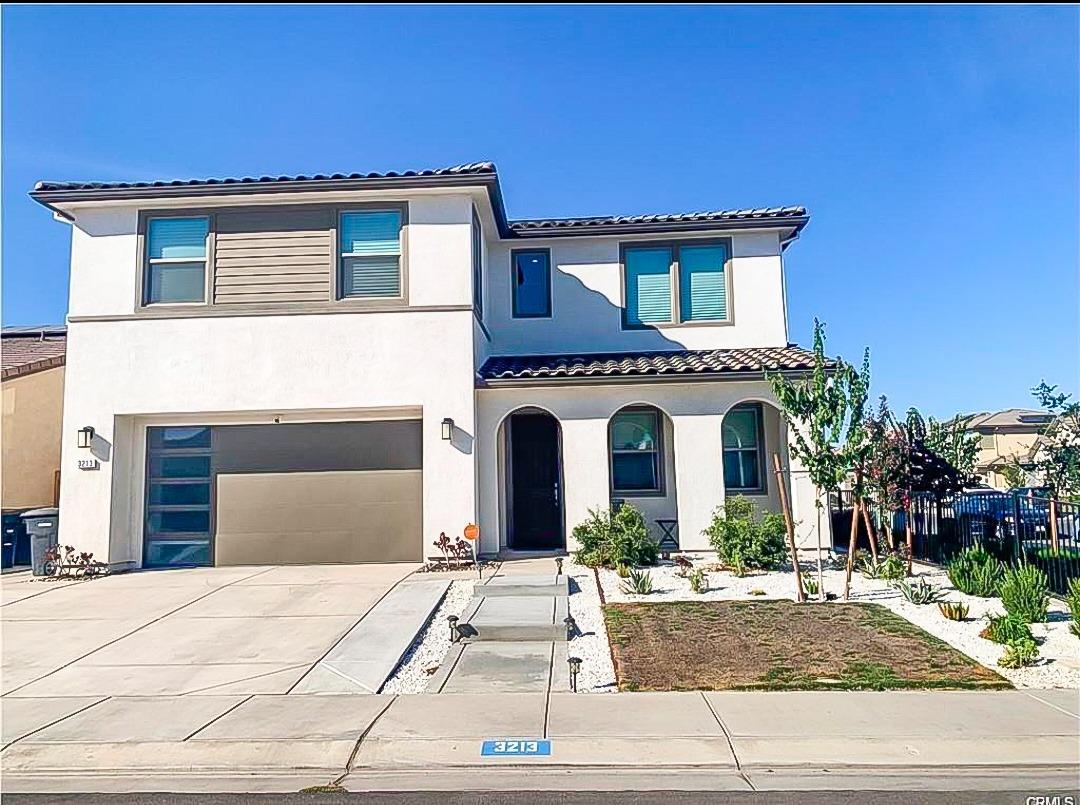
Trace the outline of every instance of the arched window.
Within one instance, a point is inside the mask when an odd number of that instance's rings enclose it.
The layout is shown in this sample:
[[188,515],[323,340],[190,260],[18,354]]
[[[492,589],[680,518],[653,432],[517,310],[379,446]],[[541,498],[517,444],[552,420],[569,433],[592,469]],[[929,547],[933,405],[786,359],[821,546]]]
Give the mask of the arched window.
[[723,459],[725,492],[732,493],[760,494],[765,492],[764,455],[764,445],[761,404],[754,403],[735,406],[724,418],[722,425]]
[[653,494],[662,492],[662,452],[661,448],[662,418],[659,410],[648,406],[636,406],[623,409],[613,416],[610,423],[609,434],[612,486],[613,492],[630,495]]

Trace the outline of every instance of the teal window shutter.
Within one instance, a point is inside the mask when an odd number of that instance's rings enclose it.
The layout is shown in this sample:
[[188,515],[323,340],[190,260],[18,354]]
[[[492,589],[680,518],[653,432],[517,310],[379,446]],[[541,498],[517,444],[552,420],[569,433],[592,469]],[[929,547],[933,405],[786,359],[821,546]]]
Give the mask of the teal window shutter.
[[205,259],[209,225],[208,218],[163,218],[150,220],[148,230],[148,255],[151,260],[164,259]]
[[680,317],[682,321],[726,321],[728,317],[728,308],[726,274],[727,248],[722,244],[695,246],[682,246],[679,250]]
[[370,211],[342,213],[339,230],[342,265],[341,292],[344,297],[401,297],[401,233],[403,216],[401,210],[374,210]]
[[670,323],[672,318],[671,267],[671,249],[666,247],[644,247],[625,250],[625,274],[626,321],[630,326],[656,323]]

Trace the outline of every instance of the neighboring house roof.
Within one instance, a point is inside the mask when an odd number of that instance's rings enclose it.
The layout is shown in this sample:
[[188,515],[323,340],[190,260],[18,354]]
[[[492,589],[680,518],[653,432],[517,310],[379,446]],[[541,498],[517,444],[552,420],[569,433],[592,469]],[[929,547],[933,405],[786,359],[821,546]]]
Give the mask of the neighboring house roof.
[[444,186],[483,186],[487,189],[501,238],[531,238],[569,236],[583,234],[625,234],[639,232],[666,232],[707,228],[712,229],[756,228],[783,226],[791,229],[785,244],[809,222],[807,210],[800,206],[767,207],[667,214],[514,220],[507,219],[496,166],[490,162],[477,162],[448,167],[397,172],[341,173],[124,182],[73,182],[39,181],[30,194],[32,198],[62,215],[66,214],[55,204],[82,201],[203,196],[244,193]]
[[969,430],[991,430],[1007,432],[1037,432],[1047,425],[1053,418],[1052,414],[1041,410],[1012,408],[996,412],[974,414],[965,418],[965,427]]
[[0,362],[2,362],[2,379],[6,380],[65,365],[66,347],[66,327],[53,325],[33,326],[5,327],[0,330]]
[[641,377],[683,379],[702,377],[732,376],[736,379],[762,375],[766,371],[782,372],[807,370],[813,367],[813,353],[794,345],[781,348],[757,348],[576,354],[495,356],[488,358],[479,371],[480,380],[490,383],[560,379],[579,379],[596,380]]

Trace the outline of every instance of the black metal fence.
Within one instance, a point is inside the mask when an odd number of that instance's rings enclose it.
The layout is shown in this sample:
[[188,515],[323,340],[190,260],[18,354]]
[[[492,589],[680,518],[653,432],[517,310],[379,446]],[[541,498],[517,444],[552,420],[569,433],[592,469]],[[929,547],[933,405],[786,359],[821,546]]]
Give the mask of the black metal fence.
[[[911,510],[914,558],[940,564],[965,548],[980,546],[1006,563],[1026,561],[1046,571],[1052,591],[1061,594],[1067,593],[1070,579],[1080,578],[1080,505],[1027,494],[987,490],[965,493],[939,500],[930,495],[920,495],[913,500]],[[898,511],[891,514],[891,531],[895,545],[905,545],[905,512]],[[846,514],[842,498],[834,502],[834,524]]]

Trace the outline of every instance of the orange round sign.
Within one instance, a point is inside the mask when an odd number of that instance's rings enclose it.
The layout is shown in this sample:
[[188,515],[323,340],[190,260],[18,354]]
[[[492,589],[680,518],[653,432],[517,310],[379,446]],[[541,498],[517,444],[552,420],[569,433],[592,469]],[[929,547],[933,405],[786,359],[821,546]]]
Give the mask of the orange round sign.
[[464,535],[465,539],[472,541],[476,540],[479,536],[479,527],[475,524],[468,524],[464,530]]

